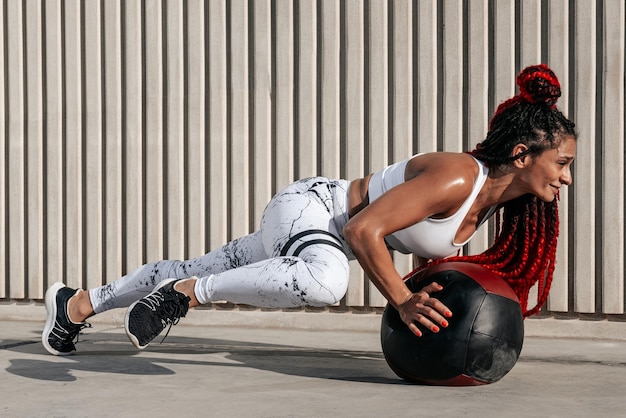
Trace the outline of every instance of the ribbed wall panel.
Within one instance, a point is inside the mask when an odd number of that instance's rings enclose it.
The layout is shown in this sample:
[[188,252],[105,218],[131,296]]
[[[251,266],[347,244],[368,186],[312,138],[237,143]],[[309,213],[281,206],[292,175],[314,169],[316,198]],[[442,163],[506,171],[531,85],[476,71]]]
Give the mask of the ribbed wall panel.
[[[556,274],[547,310],[569,314],[624,315],[624,180],[626,24],[624,0],[443,0],[439,1],[383,0],[167,0],[4,0],[0,9],[0,92],[0,260],[0,300],[41,300],[49,283],[63,279],[69,286],[92,287],[106,283],[150,260],[194,257],[257,228],[263,208],[273,193],[297,178],[315,175],[355,178],[418,152],[467,150],[483,139],[489,118],[496,106],[515,92],[514,75],[526,65],[544,61],[557,72],[564,88],[559,107],[577,123],[580,134],[573,186],[561,193],[561,237]],[[349,289],[341,307],[378,308],[386,303],[353,261]],[[465,248],[467,253],[481,252],[488,246],[493,228],[490,224]],[[412,269],[411,257],[395,254],[394,261],[401,274]]]
[[[569,64],[570,53],[569,48],[563,48],[563,40],[569,38],[569,0],[556,0],[552,2],[548,19],[548,25],[551,29],[552,36],[547,40],[547,60],[558,75],[563,88],[559,104],[560,108],[566,112],[570,109],[570,90]],[[555,276],[559,280],[554,280],[548,301],[550,308],[555,311],[567,312],[569,308],[570,280],[565,280],[572,271],[569,267],[571,260],[569,256],[569,243],[571,214],[569,200],[570,188],[566,187],[561,189],[559,207],[559,213],[561,225],[560,232],[560,243],[557,249],[557,256],[558,262],[555,268]]]
[[[9,255],[6,247],[9,236],[7,226],[8,222],[7,201],[6,173],[8,168],[6,165],[7,144],[6,140],[7,134],[7,96],[8,94],[6,82],[0,83],[0,90],[3,98],[0,102],[0,115],[6,115],[0,118],[0,151],[3,157],[0,160],[0,277],[2,281],[2,286],[0,286],[0,298],[7,298],[8,279],[7,260]],[[3,7],[0,11],[0,45],[6,45],[6,8]],[[7,79],[5,53],[0,54],[0,71],[3,81]]]

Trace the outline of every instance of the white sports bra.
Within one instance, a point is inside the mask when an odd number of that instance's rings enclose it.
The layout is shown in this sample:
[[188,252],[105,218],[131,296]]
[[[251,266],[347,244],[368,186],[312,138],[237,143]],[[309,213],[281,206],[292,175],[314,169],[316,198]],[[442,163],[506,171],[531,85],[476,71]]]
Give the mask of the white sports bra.
[[[488,176],[489,169],[480,161],[474,158],[479,168],[479,172],[470,195],[456,213],[446,218],[439,219],[431,218],[426,218],[419,222],[404,229],[395,232],[385,237],[387,244],[392,248],[405,254],[412,253],[421,257],[432,259],[442,258],[456,254],[473,236],[463,243],[455,243],[454,239],[459,228],[485,182]],[[374,201],[387,191],[405,181],[405,169],[409,159],[408,159],[389,166],[373,174],[370,180],[368,190],[370,203]],[[487,212],[484,218],[480,221],[479,226],[487,220],[496,210],[496,205]]]

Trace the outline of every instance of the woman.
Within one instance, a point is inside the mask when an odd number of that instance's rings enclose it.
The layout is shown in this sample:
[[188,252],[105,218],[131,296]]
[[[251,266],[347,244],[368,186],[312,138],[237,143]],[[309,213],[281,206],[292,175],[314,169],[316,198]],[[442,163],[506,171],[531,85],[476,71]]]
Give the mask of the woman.
[[[520,93],[499,106],[490,123],[488,135],[471,153],[431,153],[418,155],[352,182],[318,177],[301,180],[287,187],[271,199],[263,215],[260,230],[195,259],[184,261],[162,261],[148,264],[110,284],[84,292],[56,283],[46,293],[47,321],[41,338],[45,348],[54,355],[66,355],[75,350],[74,340],[88,317],[112,308],[129,306],[125,322],[127,334],[137,348],[143,349],[169,324],[175,324],[192,307],[220,300],[272,308],[304,306],[325,306],[338,302],[346,292],[348,280],[348,260],[356,258],[368,276],[415,334],[422,335],[418,323],[435,333],[446,326],[453,313],[434,296],[442,287],[435,282],[414,294],[404,284],[391,259],[389,248],[439,262],[446,257],[455,256],[481,225],[499,208],[504,208],[502,226],[492,247],[482,254],[457,259],[479,263],[498,272],[517,292],[526,316],[537,312],[545,302],[552,277],[558,231],[557,197],[561,186],[571,184],[570,166],[575,156],[577,135],[574,126],[555,106],[560,93],[559,81],[545,64],[526,68],[517,77]],[[529,289],[538,281],[539,287],[537,305],[526,310]]]

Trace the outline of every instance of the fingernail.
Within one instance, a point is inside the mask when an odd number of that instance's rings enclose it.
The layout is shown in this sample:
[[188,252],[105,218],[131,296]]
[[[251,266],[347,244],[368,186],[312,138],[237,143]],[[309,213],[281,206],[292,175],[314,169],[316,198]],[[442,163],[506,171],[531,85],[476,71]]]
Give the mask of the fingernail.
[[444,320],[441,323],[441,324],[444,328],[448,327],[449,324],[448,321]]
[[434,326],[430,329],[432,329],[432,331],[436,333],[439,332],[439,327],[435,326]]
[[452,315],[452,313],[450,311],[446,311],[445,314],[446,317],[451,317]]

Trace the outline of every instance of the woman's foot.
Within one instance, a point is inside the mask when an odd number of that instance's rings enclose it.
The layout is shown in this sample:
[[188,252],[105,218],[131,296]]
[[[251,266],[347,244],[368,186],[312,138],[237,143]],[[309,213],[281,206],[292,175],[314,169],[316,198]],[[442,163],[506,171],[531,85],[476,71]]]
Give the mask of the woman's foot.
[[47,291],[45,297],[45,301],[47,313],[47,320],[42,335],[42,343],[45,349],[50,353],[54,355],[69,355],[76,350],[74,342],[77,340],[79,332],[86,327],[90,327],[90,324],[83,322],[76,323],[71,320],[68,313],[68,309],[69,301],[76,295],[83,291],[66,287],[63,283],[58,282],[52,285]]
[[136,348],[143,349],[168,326],[176,325],[179,322],[180,318],[185,316],[189,309],[191,298],[174,287],[180,280],[174,279],[169,279],[163,281],[148,295],[131,305],[128,310],[125,317],[125,327],[127,335]]

